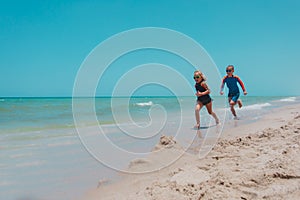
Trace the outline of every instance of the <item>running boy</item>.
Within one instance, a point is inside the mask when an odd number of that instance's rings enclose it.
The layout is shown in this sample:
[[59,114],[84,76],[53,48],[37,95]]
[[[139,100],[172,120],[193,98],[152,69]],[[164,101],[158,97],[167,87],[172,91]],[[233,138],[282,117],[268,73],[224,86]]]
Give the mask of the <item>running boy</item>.
[[235,75],[233,75],[234,70],[234,66],[232,65],[228,65],[226,69],[226,71],[227,75],[222,79],[220,94],[223,95],[224,93],[223,91],[225,82],[229,90],[228,96],[228,100],[230,105],[231,111],[234,117],[234,119],[238,119],[234,107],[235,106],[237,102],[240,108],[242,107],[242,102],[239,98],[240,92],[237,84],[238,82],[243,91],[244,95],[248,95],[247,94],[245,87],[243,83],[239,77]]
[[195,107],[195,113],[196,123],[195,128],[199,129],[200,127],[200,115],[199,113],[202,107],[205,106],[209,114],[213,116],[216,122],[216,124],[219,124],[219,120],[217,116],[212,110],[212,100],[209,94],[210,94],[210,90],[207,85],[205,81],[206,79],[202,72],[198,71],[195,71],[194,74],[194,79],[196,83],[195,86],[197,99],[197,103]]

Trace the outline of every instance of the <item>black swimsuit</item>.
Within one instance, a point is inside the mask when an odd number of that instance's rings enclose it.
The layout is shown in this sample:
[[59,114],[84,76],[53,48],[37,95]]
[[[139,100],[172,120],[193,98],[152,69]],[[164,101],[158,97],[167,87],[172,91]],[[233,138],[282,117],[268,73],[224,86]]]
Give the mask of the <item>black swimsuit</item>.
[[[204,106],[205,105],[211,102],[212,99],[211,98],[209,94],[201,96],[199,96],[197,97],[197,101],[201,102]],[[205,88],[201,86],[202,80],[200,83],[196,83],[195,86],[197,93],[198,91],[203,92],[204,92],[208,89],[205,89]]]

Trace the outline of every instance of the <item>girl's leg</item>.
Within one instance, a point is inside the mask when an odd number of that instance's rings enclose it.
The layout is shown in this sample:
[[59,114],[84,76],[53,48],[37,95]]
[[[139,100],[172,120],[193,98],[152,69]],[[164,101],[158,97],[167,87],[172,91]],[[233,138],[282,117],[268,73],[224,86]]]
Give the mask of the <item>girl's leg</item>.
[[212,100],[210,103],[206,104],[206,108],[209,114],[213,116],[216,122],[216,124],[219,124],[219,120],[217,116],[212,110]]
[[197,102],[195,108],[195,113],[196,123],[195,128],[199,129],[200,127],[200,114],[199,113],[203,105],[199,102]]

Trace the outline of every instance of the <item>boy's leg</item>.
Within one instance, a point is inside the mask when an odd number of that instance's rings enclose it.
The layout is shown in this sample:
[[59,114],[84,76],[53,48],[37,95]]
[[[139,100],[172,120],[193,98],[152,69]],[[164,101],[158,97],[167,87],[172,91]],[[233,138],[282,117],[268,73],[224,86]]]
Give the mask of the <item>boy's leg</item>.
[[228,99],[230,106],[231,111],[234,117],[236,117],[236,112],[234,108],[234,107],[236,103],[236,102],[233,101],[231,97],[228,98]]
[[231,101],[230,105],[231,111],[234,117],[238,117],[236,116],[236,112],[234,108],[234,107],[236,103],[233,101]]
[[242,102],[239,98],[237,101],[239,108],[243,107],[242,106]]

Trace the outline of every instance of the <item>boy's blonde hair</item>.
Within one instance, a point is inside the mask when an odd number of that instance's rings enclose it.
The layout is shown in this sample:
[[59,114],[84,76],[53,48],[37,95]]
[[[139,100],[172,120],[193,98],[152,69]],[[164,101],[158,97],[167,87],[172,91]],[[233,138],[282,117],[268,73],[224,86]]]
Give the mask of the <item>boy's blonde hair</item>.
[[206,77],[205,76],[200,70],[197,70],[193,73],[195,74],[199,74],[203,81],[206,81]]
[[234,66],[232,65],[228,65],[226,69],[231,68],[232,68],[233,72],[234,70]]

